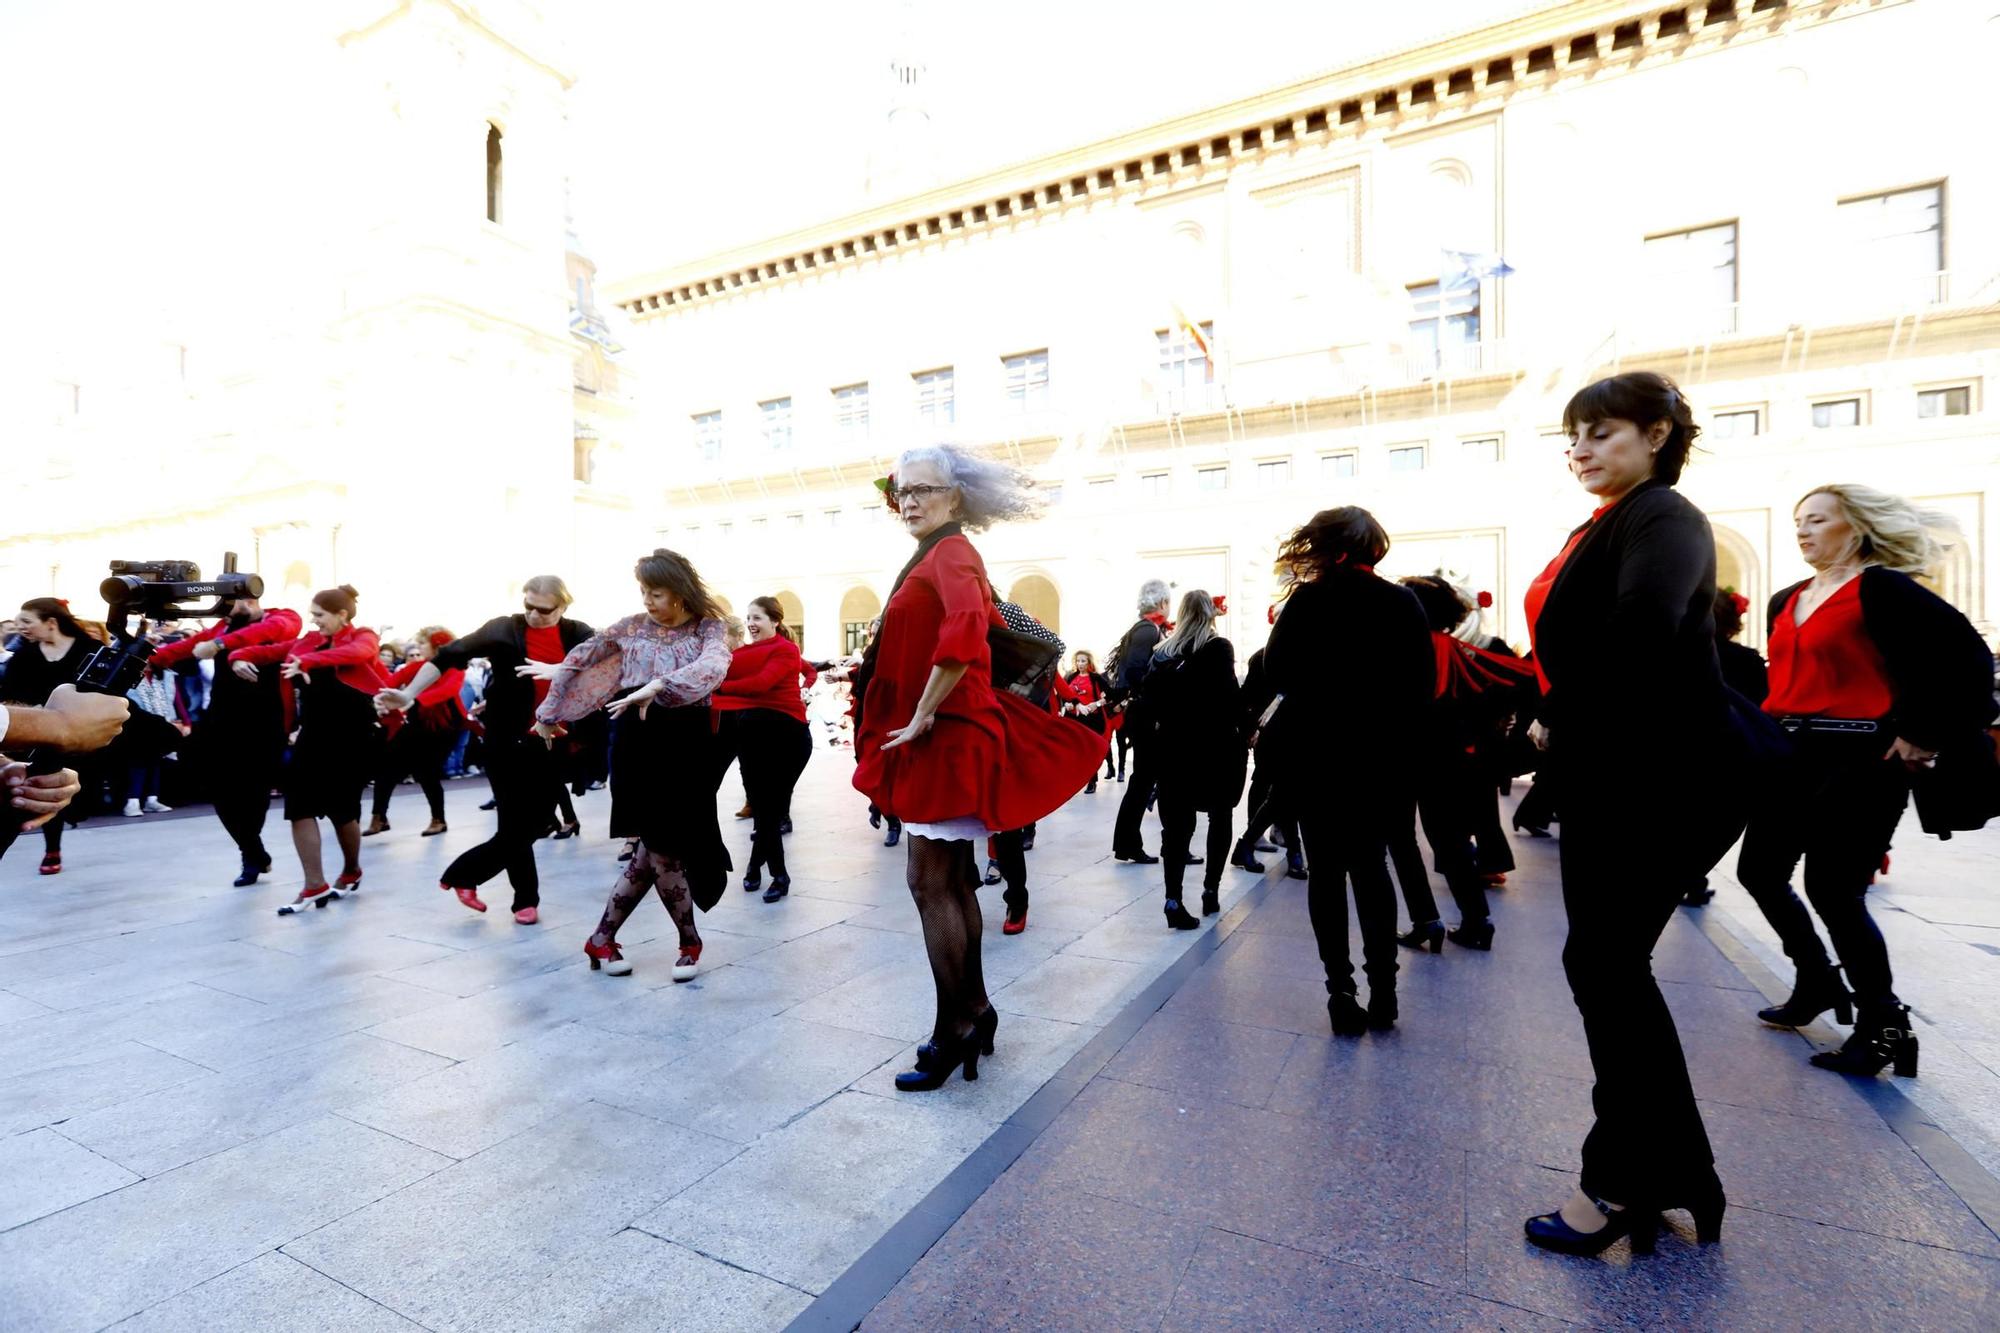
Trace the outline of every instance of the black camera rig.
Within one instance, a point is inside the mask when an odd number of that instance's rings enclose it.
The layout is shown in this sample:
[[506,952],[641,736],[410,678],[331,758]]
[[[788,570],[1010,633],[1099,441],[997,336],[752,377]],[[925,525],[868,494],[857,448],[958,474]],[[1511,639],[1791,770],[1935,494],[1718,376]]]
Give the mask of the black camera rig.
[[[110,561],[110,575],[98,588],[107,606],[106,624],[112,639],[90,656],[75,683],[80,691],[125,695],[140,682],[154,647],[143,637],[147,622],[187,617],[205,619],[226,616],[233,599],[261,597],[264,585],[259,574],[238,572],[236,552],[226,552],[221,576],[203,581],[198,564],[191,561]],[[128,625],[135,614],[139,619],[136,633]],[[195,605],[212,598],[211,606]]]

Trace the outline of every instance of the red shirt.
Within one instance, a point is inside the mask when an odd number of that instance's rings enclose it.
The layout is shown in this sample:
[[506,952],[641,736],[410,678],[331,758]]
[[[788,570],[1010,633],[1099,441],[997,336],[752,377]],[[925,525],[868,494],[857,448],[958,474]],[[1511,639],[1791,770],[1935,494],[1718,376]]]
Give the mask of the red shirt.
[[[525,655],[529,661],[547,663],[561,663],[566,655],[561,640],[560,624],[543,628],[527,627],[525,631]],[[538,711],[548,695],[552,681],[538,679],[533,682],[534,696],[534,710]]]
[[[464,670],[454,668],[441,673],[438,680],[418,696],[413,713],[421,724],[432,730],[459,730],[462,726],[460,691],[464,682]],[[387,683],[389,688],[400,689],[410,684],[426,663],[413,658],[395,671]]]
[[[1532,653],[1537,624],[1552,586],[1575,549],[1595,524],[1617,501],[1592,511],[1589,521],[1570,535],[1557,557],[1529,584],[1524,597],[1524,608],[1530,635]],[[1542,691],[1546,694],[1551,687],[1544,672],[1539,653],[1535,653],[1533,665]]]
[[1883,656],[1867,633],[1862,614],[1859,577],[1841,586],[1814,609],[1802,626],[1795,623],[1795,606],[1803,587],[1793,594],[1773,624],[1769,647],[1770,692],[1763,706],[1771,715],[1877,719],[1892,712],[1893,696]]
[[711,707],[718,712],[763,709],[782,712],[803,724],[807,718],[800,686],[811,686],[818,674],[803,658],[796,644],[776,632],[763,640],[747,642],[733,653],[727,676],[711,698]]

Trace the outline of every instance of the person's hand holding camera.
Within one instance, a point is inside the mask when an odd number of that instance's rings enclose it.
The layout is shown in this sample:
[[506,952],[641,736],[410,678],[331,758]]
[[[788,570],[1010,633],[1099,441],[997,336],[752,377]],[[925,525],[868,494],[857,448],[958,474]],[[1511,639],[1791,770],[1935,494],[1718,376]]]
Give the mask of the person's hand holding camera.
[[44,774],[30,774],[27,763],[0,760],[0,783],[12,808],[26,816],[19,831],[28,832],[39,828],[60,813],[81,792],[80,779],[74,770],[64,769]]
[[98,750],[109,744],[121,731],[130,713],[130,702],[124,698],[110,695],[78,692],[73,685],[66,684],[57,687],[48,698],[45,709],[60,721],[59,738],[52,742],[53,747],[69,753],[83,753]]

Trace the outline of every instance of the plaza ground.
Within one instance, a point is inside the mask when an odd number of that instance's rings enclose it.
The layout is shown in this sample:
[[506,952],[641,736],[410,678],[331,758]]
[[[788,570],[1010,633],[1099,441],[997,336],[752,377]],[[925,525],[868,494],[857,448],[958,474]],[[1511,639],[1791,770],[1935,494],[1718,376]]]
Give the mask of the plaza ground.
[[[1790,978],[1745,897],[1720,873],[1716,905],[1679,914],[1657,953],[1732,1202],[1723,1245],[1700,1250],[1680,1227],[1652,1261],[1566,1259],[1526,1248],[1518,1222],[1567,1193],[1588,1112],[1588,1063],[1558,961],[1563,926],[1550,841],[1520,841],[1521,869],[1496,900],[1496,952],[1403,955],[1401,1027],[1353,1042],[1330,1038],[1301,883],[1229,872],[1222,917],[1189,934],[1163,928],[1158,870],[1108,860],[1115,782],[1045,820],[1031,864],[1030,930],[1001,937],[998,888],[987,891],[986,969],[1002,1028],[978,1082],[912,1097],[889,1086],[931,1024],[931,986],[897,851],[866,825],[844,752],[819,751],[799,792],[791,899],[770,906],[734,887],[701,923],[707,947],[697,981],[671,984],[672,926],[653,902],[623,932],[634,976],[590,974],[580,949],[616,871],[601,792],[579,803],[590,838],[542,844],[543,924],[515,926],[498,882],[482,918],[435,889],[442,865],[489,827],[478,782],[452,787],[449,835],[419,839],[421,797],[403,789],[392,833],[367,841],[359,896],[295,919],[272,913],[298,886],[274,818],[278,873],[253,890],[231,889],[232,849],[207,813],[93,821],[69,837],[62,876],[37,878],[33,837],[0,862],[0,1320],[9,1329],[627,1329],[911,1328],[1534,1327],[1625,1322],[1928,1328],[2000,1326],[2000,1007],[2000,834],[1938,843],[1907,825],[1876,902],[1924,1041],[1921,1080],[1854,1082],[1808,1068],[1804,1056],[1840,1034],[1764,1029],[1751,1013]],[[749,828],[724,818],[739,857]]]

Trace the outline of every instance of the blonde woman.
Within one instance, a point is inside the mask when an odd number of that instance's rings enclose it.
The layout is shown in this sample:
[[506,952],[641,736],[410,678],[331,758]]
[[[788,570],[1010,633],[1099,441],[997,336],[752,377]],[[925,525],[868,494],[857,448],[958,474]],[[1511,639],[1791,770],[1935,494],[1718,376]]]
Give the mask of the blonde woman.
[[[1759,1018],[1783,1026],[1801,1026],[1831,1008],[1846,1022],[1851,1002],[1858,1009],[1851,1038],[1837,1051],[1814,1054],[1815,1067],[1871,1077],[1890,1064],[1901,1077],[1916,1074],[1918,1043],[1894,987],[1885,943],[1867,908],[1864,895],[1910,797],[1912,776],[1933,766],[1940,751],[1987,744],[1982,731],[1995,715],[1991,655],[1967,618],[1915,580],[1936,566],[1942,551],[1932,532],[1952,527],[1950,519],[1864,485],[1820,486],[1801,499],[1794,512],[1798,548],[1814,575],[1777,593],[1769,607],[1770,692],[1763,706],[1791,737],[1794,752],[1779,781],[1764,784],[1745,836],[1737,875],[1778,933],[1797,970],[1794,993],[1784,1004],[1760,1011]],[[1823,921],[1853,991],[1850,997],[1789,880],[1803,859],[1805,894]]]

